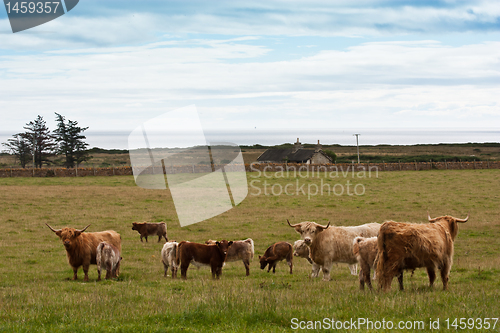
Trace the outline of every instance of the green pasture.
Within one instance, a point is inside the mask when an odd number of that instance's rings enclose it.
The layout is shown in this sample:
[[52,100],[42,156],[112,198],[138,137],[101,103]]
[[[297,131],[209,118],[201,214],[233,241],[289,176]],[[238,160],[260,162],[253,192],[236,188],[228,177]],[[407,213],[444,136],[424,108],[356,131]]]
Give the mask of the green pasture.
[[[349,322],[363,319],[375,322],[402,322],[408,327],[423,321],[425,329],[380,329],[363,326],[350,330],[364,332],[431,331],[430,323],[439,319],[439,327],[434,332],[456,331],[451,325],[455,317],[458,331],[500,331],[500,323],[489,319],[490,329],[477,329],[485,318],[500,318],[500,170],[425,171],[334,174],[248,173],[249,191],[247,198],[234,209],[206,221],[180,228],[169,190],[146,190],[136,186],[133,177],[35,178],[0,178],[0,328],[2,332],[292,332],[294,326],[335,321]],[[346,264],[333,265],[331,282],[309,279],[310,267],[306,260],[295,258],[292,276],[284,262],[278,264],[275,275],[259,269],[258,258],[268,246],[277,241],[295,242],[300,236],[285,222],[315,221],[322,224],[352,225],[389,220],[426,223],[428,210],[433,217],[449,214],[461,218],[470,213],[469,223],[461,224],[455,244],[455,254],[448,291],[443,291],[439,276],[433,289],[429,289],[425,269],[405,273],[405,292],[398,291],[396,279],[389,293],[360,291],[357,277],[351,275]],[[255,256],[247,278],[242,262],[226,263],[220,280],[212,280],[209,269],[189,268],[186,281],[164,278],[159,254],[164,242],[157,244],[157,237],[150,237],[149,242],[140,243],[138,232],[131,230],[132,221],[166,221],[168,228],[168,239],[202,242],[208,239],[240,240],[250,237],[255,241]],[[84,283],[81,268],[78,281],[71,281],[72,274],[62,243],[44,223],[56,228],[68,226],[82,228],[89,224],[88,232],[112,229],[122,234],[122,271],[118,279],[98,282],[96,266],[91,266],[88,283]],[[460,318],[474,318],[474,323],[460,330]]]

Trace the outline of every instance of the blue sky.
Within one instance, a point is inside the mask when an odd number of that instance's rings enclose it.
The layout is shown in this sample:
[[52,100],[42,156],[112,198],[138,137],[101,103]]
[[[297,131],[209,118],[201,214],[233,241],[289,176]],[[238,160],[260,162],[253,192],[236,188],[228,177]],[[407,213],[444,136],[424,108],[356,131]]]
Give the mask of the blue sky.
[[[477,1],[277,1],[148,1],[82,0],[71,12],[51,22],[16,34],[12,33],[4,8],[0,8],[0,109],[3,116],[0,125],[0,141],[4,142],[6,136],[22,131],[23,125],[41,114],[54,129],[55,111],[89,128],[89,141],[92,131],[103,133],[127,133],[143,122],[165,112],[193,104],[197,106],[204,129],[211,131],[221,130],[280,129],[366,129],[435,128],[439,129],[482,128],[500,129],[500,4],[497,0]],[[113,148],[104,141],[94,144]]]

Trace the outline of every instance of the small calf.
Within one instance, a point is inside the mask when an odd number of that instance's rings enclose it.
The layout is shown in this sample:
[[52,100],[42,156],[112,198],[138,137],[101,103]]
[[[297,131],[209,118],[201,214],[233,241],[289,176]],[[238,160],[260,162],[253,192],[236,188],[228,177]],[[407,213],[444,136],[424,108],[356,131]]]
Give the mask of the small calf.
[[259,260],[261,265],[261,269],[263,269],[269,264],[268,272],[272,269],[275,274],[275,269],[277,262],[282,261],[280,260],[286,259],[288,264],[290,268],[290,274],[292,274],[293,262],[293,248],[291,244],[287,242],[277,242],[269,247],[266,251],[263,256],[259,256]]
[[307,259],[310,264],[313,264],[313,262],[309,255],[310,253],[309,247],[307,245],[304,240],[299,240],[295,241],[293,246],[294,250],[294,256],[299,257],[301,257]]
[[105,242],[101,242],[97,247],[96,252],[96,261],[98,273],[98,278],[97,282],[101,280],[101,270],[102,268],[106,269],[106,279],[112,278],[116,278],[119,273],[120,263],[122,259],[120,255],[120,251],[115,246]]
[[214,245],[210,245],[188,242],[184,241],[179,243],[176,255],[176,264],[181,266],[181,277],[186,280],[187,276],[187,269],[192,262],[199,264],[211,266],[212,278],[219,278],[222,272],[222,267],[226,258],[227,252],[233,241],[222,240]]
[[[253,239],[249,238],[245,240],[233,241],[233,244],[229,247],[226,258],[225,262],[232,262],[242,260],[243,263],[246,270],[246,276],[249,276],[250,272],[249,265],[254,256],[254,244]],[[211,245],[215,245],[217,241],[213,240],[207,240],[204,244]]]
[[153,235],[158,235],[158,242],[160,242],[162,237],[164,237],[165,241],[168,242],[167,233],[167,228],[164,222],[155,223],[143,222],[133,222],[132,230],[137,230],[140,234],[141,243],[145,237],[147,243],[148,241],[147,237]]
[[[378,254],[377,237],[366,238],[362,237],[356,237],[353,242],[353,253],[356,257],[360,266],[359,278],[360,286],[360,290],[364,290],[365,281],[370,289],[373,290],[370,277],[370,270],[376,267],[377,256]],[[374,277],[375,280],[375,274]]]
[[172,277],[174,280],[177,276],[177,272],[178,268],[176,261],[176,256],[178,245],[178,243],[174,241],[170,241],[165,243],[161,251],[161,254],[162,262],[164,266],[164,277],[167,277],[168,268],[171,267]]

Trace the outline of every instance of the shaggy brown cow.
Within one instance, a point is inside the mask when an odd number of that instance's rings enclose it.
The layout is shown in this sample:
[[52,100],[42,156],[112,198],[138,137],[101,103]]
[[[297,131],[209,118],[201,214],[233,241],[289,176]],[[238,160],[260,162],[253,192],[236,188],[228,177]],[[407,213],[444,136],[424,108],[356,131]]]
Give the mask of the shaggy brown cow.
[[160,242],[163,236],[168,243],[167,234],[167,228],[164,222],[155,223],[145,222],[133,222],[132,230],[137,230],[140,234],[141,243],[145,237],[147,243],[148,241],[147,237],[153,235],[158,235],[158,242]]
[[181,276],[184,280],[187,278],[186,273],[191,262],[194,261],[196,264],[207,265],[211,266],[212,278],[219,278],[222,272],[222,267],[226,258],[227,252],[233,241],[222,240],[214,245],[208,245],[183,241],[178,244],[176,259],[177,265],[181,267]]
[[106,279],[115,278],[117,277],[117,271],[119,271],[120,265],[122,258],[120,255],[120,251],[114,246],[105,242],[101,242],[97,248],[96,261],[98,273],[98,278],[97,282],[101,280],[101,270],[103,267],[106,271]]
[[261,269],[264,269],[269,263],[268,272],[272,269],[275,274],[275,268],[277,263],[285,258],[290,268],[290,274],[292,274],[293,262],[293,248],[291,244],[287,242],[277,242],[269,247],[265,252],[263,256],[259,256],[259,260],[261,265]]
[[[73,280],[77,280],[77,271],[80,266],[83,266],[84,276],[84,281],[88,281],[88,272],[90,264],[96,264],[96,254],[97,246],[102,242],[106,242],[116,247],[121,253],[121,237],[117,232],[110,230],[100,232],[84,233],[84,232],[90,225],[90,224],[83,229],[79,230],[72,228],[53,229],[52,227],[46,224],[61,240],[65,248],[69,263],[74,272]],[[116,275],[120,274],[117,270]]]
[[356,237],[353,242],[353,253],[356,257],[360,266],[359,278],[360,286],[360,290],[364,290],[365,281],[370,289],[373,290],[370,277],[370,273],[372,268],[376,267],[376,259],[378,252],[377,241],[377,237],[363,238],[365,237]]
[[378,238],[378,245],[379,257],[377,267],[377,276],[380,288],[385,291],[389,290],[393,277],[401,274],[400,288],[403,289],[402,276],[403,270],[413,270],[420,267],[426,267],[431,288],[436,278],[435,268],[439,268],[444,290],[448,288],[449,273],[452,265],[454,248],[454,241],[458,233],[458,223],[464,223],[468,221],[469,215],[464,219],[460,219],[449,216],[443,216],[432,219],[428,216],[430,224],[422,224],[402,223],[390,221],[385,223],[381,226]]
[[[232,262],[242,260],[246,271],[246,276],[249,276],[250,272],[249,268],[250,262],[254,256],[254,244],[253,239],[249,238],[245,240],[233,241],[233,244],[229,247],[226,258],[225,262]],[[207,240],[204,244],[211,245],[216,244],[216,240]]]

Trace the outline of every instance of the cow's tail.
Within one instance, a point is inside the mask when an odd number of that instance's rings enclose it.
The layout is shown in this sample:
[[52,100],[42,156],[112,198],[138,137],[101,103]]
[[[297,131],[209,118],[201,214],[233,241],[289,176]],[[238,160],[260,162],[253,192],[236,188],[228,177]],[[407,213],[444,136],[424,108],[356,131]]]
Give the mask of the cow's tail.
[[102,251],[106,243],[102,242],[98,244],[96,251],[96,263],[99,270],[101,266],[102,256]]
[[178,268],[179,264],[177,258],[178,248],[179,244],[175,243],[174,243],[172,248],[171,250],[171,254],[175,259],[176,257],[175,263]]
[[386,278],[383,273],[385,269],[385,265],[388,259],[388,255],[387,252],[385,239],[386,233],[381,230],[379,233],[377,241],[378,253],[375,260],[374,265],[376,264],[375,274],[376,274],[378,280],[379,288],[385,290],[387,289],[386,283]]
[[254,254],[254,241],[250,238],[246,239],[250,242],[251,248],[251,258],[249,259],[253,260]]
[[179,267],[180,263],[180,252],[181,252],[180,250],[181,246],[185,243],[181,242],[180,243],[179,242],[175,248],[175,262],[178,267]]

